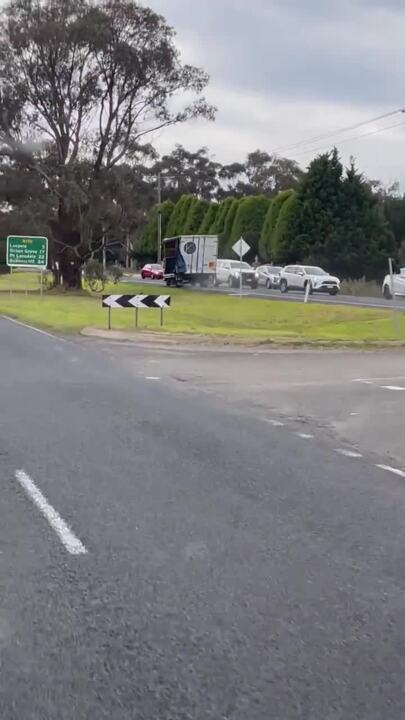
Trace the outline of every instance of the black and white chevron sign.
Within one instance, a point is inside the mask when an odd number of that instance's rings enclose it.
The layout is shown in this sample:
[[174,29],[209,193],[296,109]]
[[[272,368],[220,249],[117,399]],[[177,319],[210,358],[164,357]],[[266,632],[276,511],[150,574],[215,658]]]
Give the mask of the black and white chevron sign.
[[171,297],[166,295],[142,295],[103,295],[102,300],[102,306],[109,308],[132,308],[155,309],[161,309],[169,307],[171,302]]

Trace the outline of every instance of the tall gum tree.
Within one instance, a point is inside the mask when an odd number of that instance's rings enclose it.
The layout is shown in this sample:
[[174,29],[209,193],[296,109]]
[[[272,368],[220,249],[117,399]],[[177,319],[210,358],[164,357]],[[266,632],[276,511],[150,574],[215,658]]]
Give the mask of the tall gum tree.
[[[148,150],[148,138],[154,131],[198,117],[214,119],[215,109],[201,96],[209,78],[201,69],[182,63],[175,42],[175,33],[162,16],[132,0],[101,0],[96,3],[89,0],[13,0],[0,11],[0,150],[2,161],[8,168],[14,164],[37,176],[42,194],[51,196],[49,221],[53,261],[57,261],[65,282],[70,287],[79,287],[82,264],[100,250],[105,235],[122,221],[127,208],[111,194],[111,174],[122,164],[135,167]],[[179,109],[181,98],[186,100]]]

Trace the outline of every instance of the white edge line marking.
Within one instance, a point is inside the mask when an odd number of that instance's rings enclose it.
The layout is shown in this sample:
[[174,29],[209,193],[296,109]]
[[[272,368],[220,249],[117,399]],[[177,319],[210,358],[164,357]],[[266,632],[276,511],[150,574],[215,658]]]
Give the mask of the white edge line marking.
[[381,386],[382,389],[384,389],[392,391],[405,391],[405,387],[387,385],[385,386]]
[[82,543],[74,534],[66,523],[58,513],[50,504],[31,478],[24,470],[15,470],[15,476],[17,480],[32,501],[47,520],[50,525],[57,535],[67,551],[73,555],[79,555],[88,553],[85,547]]
[[298,432],[294,434],[296,434],[296,435],[302,439],[313,439],[315,435],[303,433],[299,432]]
[[383,382],[384,381],[392,381],[405,380],[405,376],[383,376],[383,377],[361,378],[355,379],[351,381],[354,382],[374,382],[372,383],[379,381]]
[[340,454],[346,457],[353,458],[362,458],[363,456],[362,454],[355,451],[343,449],[335,449],[335,452]]
[[9,316],[2,314],[1,317],[13,323],[29,329],[38,333],[59,341],[62,342],[67,342],[66,339],[53,334],[41,329],[35,327],[17,320]]
[[390,472],[401,477],[405,478],[405,472],[399,469],[386,465],[381,464],[377,464],[376,467],[383,470]]
[[147,380],[153,381],[157,381],[161,379],[162,378],[155,376],[157,377],[153,376],[148,376],[144,378]]

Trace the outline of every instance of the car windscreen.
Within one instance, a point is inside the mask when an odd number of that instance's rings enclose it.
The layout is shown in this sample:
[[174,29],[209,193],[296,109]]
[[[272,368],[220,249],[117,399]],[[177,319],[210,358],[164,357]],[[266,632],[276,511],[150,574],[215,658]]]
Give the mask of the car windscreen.
[[236,261],[231,261],[231,268],[234,269],[251,269],[251,267],[248,263],[244,262]]
[[304,269],[307,274],[312,275],[318,276],[327,275],[327,273],[322,269],[318,267],[305,267]]

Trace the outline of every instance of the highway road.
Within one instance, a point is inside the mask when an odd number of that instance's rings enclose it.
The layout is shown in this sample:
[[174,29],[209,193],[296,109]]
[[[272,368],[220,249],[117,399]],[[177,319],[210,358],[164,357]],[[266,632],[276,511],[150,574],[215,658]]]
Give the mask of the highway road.
[[[0,520],[0,716],[2,720],[343,720],[395,720],[405,716],[404,587],[405,471],[389,468],[382,441],[371,450],[349,448],[338,428],[317,421],[316,408],[302,400],[327,389],[327,399],[340,398],[337,415],[350,412],[377,406],[375,397],[389,397],[384,423],[403,422],[403,393],[387,387],[405,388],[401,354],[348,355],[224,352],[146,349],[136,345],[54,337],[0,318],[0,469],[1,487]],[[260,376],[270,378],[259,398]],[[290,385],[293,395],[281,401]],[[246,376],[247,391],[240,390]],[[257,366],[255,379],[248,373]]]
[[[384,298],[350,296],[341,294],[333,297],[320,293],[315,293],[310,296],[309,302],[336,305],[334,304],[374,308],[405,310],[405,297],[396,296],[395,301],[388,301]],[[254,297],[269,300],[277,301],[304,302],[304,294],[300,292],[291,291],[286,294],[282,294],[279,290],[267,290],[263,285],[255,290],[250,289],[249,287],[243,288],[243,294],[249,297]],[[163,281],[150,280],[146,279],[144,280],[137,274],[125,277],[123,281],[129,284],[141,283],[154,287],[162,286],[166,287]],[[194,288],[188,287],[187,289],[197,291],[230,295],[235,295],[239,294],[238,290],[232,289],[226,286],[220,286],[215,288],[202,288],[198,287]]]

